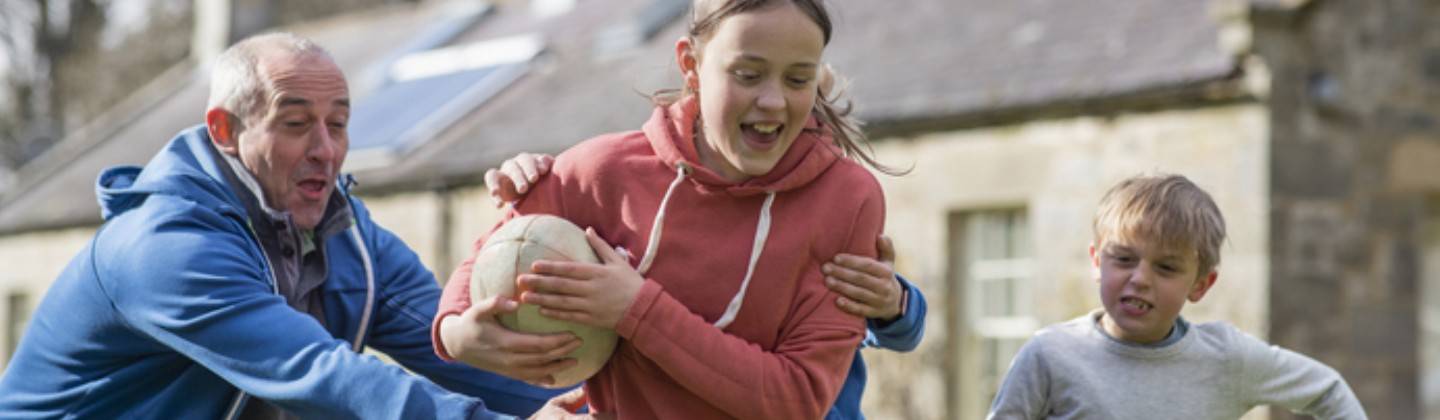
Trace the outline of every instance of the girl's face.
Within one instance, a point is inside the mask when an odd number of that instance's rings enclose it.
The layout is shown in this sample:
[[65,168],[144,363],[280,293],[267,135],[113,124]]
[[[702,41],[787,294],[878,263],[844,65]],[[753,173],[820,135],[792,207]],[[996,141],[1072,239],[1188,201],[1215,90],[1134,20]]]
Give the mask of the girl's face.
[[696,143],[702,165],[735,182],[769,173],[802,131],[816,100],[816,81],[824,45],[824,36],[820,27],[791,2],[783,1],[775,5],[730,16],[722,20],[708,38],[693,41],[683,37],[677,44],[677,57],[687,84],[699,94],[703,140]]

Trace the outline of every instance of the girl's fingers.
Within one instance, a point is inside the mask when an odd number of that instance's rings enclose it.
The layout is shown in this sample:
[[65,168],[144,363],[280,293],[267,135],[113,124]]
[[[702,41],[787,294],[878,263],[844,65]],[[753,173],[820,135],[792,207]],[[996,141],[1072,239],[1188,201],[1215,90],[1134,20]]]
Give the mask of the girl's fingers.
[[517,279],[517,283],[523,289],[541,293],[561,295],[581,296],[587,294],[591,291],[586,281],[563,277],[551,276],[539,274],[522,274]]
[[587,279],[596,277],[602,274],[605,266],[601,265],[581,262],[567,261],[539,260],[531,264],[531,272],[535,274],[569,278],[574,279]]
[[532,292],[524,292],[521,296],[521,302],[540,306],[542,312],[547,309],[566,311],[581,311],[588,307],[586,299],[574,296]]

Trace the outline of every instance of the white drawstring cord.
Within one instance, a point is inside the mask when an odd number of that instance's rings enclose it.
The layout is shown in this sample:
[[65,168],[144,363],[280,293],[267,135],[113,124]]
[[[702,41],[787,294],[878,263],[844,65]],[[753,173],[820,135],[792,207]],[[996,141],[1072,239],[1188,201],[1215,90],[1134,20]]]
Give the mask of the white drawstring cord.
[[663,220],[665,216],[668,202],[676,189],[688,174],[690,169],[687,163],[679,162],[677,165],[677,176],[668,187],[667,191],[660,204],[660,208],[654,220],[644,255],[637,269],[642,276],[646,274],[652,263],[660,240],[663,226]]
[[775,197],[775,192],[769,192],[762,207],[750,258],[745,277],[739,289],[727,306],[725,312],[714,324],[717,328],[724,329],[736,318],[743,302],[745,294],[767,239],[771,222],[770,209]]
[[[770,210],[775,197],[775,192],[769,192],[762,206],[746,274],[739,289],[728,304],[724,313],[713,324],[722,330],[734,321],[743,303],[744,297],[768,238],[771,222]],[[644,255],[637,269],[642,276],[646,274],[653,263],[662,234],[663,223],[669,201],[678,186],[690,172],[689,166],[683,162],[677,164],[677,176],[669,186],[654,220]]]

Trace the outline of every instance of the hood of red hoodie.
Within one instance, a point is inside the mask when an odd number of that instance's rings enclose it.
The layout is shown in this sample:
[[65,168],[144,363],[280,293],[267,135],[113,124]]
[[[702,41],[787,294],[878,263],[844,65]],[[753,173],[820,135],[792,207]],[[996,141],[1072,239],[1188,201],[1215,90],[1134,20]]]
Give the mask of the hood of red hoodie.
[[693,170],[689,177],[706,189],[720,191],[736,196],[744,196],[791,190],[807,185],[825,171],[843,155],[840,149],[834,145],[827,128],[821,126],[813,116],[807,120],[805,128],[770,172],[738,183],[726,179],[701,164],[693,139],[694,127],[699,111],[698,101],[692,94],[669,106],[656,108],[651,118],[643,127],[643,132],[656,153],[671,169],[676,169],[682,161]]

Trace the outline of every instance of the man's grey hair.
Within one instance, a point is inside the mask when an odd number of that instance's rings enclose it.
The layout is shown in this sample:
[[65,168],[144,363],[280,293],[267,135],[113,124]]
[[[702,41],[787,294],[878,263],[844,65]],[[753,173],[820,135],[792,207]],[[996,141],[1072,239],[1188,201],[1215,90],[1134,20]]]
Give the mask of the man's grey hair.
[[259,62],[262,54],[280,53],[298,56],[318,55],[331,60],[330,54],[316,43],[305,38],[287,32],[277,32],[253,36],[245,39],[226,49],[215,61],[211,70],[210,93],[206,109],[224,108],[242,119],[259,110],[270,87],[268,82],[259,74]]

